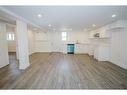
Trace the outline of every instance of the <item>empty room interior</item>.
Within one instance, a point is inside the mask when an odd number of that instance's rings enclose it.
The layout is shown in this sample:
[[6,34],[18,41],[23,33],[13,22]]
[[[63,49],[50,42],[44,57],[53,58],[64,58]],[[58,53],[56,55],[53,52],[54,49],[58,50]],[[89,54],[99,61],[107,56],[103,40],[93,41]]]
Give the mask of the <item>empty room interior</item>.
[[0,89],[127,89],[127,6],[0,6]]

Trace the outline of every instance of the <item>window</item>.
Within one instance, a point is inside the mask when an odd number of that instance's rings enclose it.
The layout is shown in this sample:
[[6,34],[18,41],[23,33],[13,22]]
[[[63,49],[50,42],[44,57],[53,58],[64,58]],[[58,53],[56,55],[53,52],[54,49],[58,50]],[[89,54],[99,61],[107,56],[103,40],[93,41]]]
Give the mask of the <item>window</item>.
[[14,33],[7,33],[7,40],[12,41],[14,41],[15,37],[14,38]]
[[62,32],[62,41],[66,41],[67,39],[67,32]]

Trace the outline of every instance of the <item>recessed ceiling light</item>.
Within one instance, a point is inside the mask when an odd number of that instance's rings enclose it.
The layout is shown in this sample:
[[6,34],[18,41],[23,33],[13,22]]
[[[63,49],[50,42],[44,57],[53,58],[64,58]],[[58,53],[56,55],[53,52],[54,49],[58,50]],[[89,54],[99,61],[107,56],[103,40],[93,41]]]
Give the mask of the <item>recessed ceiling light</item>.
[[116,14],[114,14],[113,13],[112,18],[116,17]]
[[91,26],[96,27],[96,25],[94,24]]
[[37,17],[40,18],[43,16],[40,14],[38,14]]
[[51,24],[47,25],[50,27],[51,27]]

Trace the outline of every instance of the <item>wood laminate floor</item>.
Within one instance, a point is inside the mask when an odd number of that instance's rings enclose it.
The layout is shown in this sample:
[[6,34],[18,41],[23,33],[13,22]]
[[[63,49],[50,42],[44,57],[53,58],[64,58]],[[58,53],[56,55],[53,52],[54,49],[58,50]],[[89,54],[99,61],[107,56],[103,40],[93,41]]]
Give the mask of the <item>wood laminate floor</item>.
[[99,62],[95,60],[87,55],[81,54],[74,55],[68,54],[68,55],[60,53],[36,53],[31,55],[30,58],[30,63],[31,63],[30,67],[25,70],[19,70],[18,67],[18,63],[16,60],[15,54],[11,53],[9,58],[10,62],[10,65],[0,69],[0,89],[126,89],[127,87],[127,70],[121,68],[111,63],[107,62]]

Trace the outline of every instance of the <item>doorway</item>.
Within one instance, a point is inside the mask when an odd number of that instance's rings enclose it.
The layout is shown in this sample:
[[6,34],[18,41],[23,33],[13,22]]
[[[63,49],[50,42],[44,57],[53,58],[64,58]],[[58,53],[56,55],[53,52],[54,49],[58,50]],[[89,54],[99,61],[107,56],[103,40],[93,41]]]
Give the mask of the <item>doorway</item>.
[[8,46],[8,50],[9,62],[10,66],[8,67],[12,67],[12,65],[18,67],[17,55],[16,50],[16,35],[15,26],[11,25],[6,25],[6,37]]

